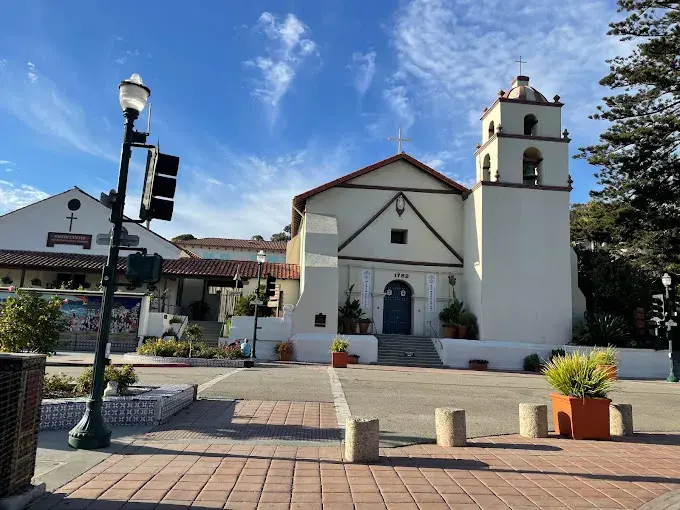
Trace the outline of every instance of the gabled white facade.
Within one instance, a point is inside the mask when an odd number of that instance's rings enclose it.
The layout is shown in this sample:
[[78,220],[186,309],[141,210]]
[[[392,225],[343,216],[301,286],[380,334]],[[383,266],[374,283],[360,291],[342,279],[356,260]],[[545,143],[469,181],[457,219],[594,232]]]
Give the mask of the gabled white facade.
[[[319,313],[337,320],[337,310],[352,287],[351,298],[360,300],[364,314],[372,320],[375,333],[394,333],[394,292],[400,293],[404,302],[398,314],[408,313],[408,325],[400,323],[399,335],[440,336],[438,313],[456,295],[478,317],[481,339],[558,345],[571,341],[572,315],[581,315],[583,300],[575,279],[573,252],[569,243],[569,193],[572,185],[569,174],[568,133],[562,130],[559,97],[551,104],[539,93],[524,93],[529,78],[518,76],[508,97],[500,97],[482,117],[482,141],[476,152],[477,182],[469,191],[404,153],[356,172],[294,198],[295,213],[303,215],[288,248],[287,262],[301,264],[300,300],[295,310],[294,333],[335,333],[334,325],[321,327],[313,323]],[[323,239],[336,242],[337,249],[324,242],[323,253],[314,249],[319,232],[308,229],[311,218],[314,224],[333,223],[333,229]],[[337,280],[337,295],[329,282]],[[523,94],[536,100],[521,99]]]
[[[111,227],[110,218],[111,211],[94,198],[77,187],[62,193],[4,215],[0,217],[0,249],[69,253],[80,253],[94,255],[108,255],[108,245],[96,245],[96,235],[109,233]],[[124,225],[130,235],[138,235],[140,239],[139,247],[147,248],[150,254],[157,253],[165,259],[176,259],[181,257],[182,250],[162,237],[137,224],[128,223]]]

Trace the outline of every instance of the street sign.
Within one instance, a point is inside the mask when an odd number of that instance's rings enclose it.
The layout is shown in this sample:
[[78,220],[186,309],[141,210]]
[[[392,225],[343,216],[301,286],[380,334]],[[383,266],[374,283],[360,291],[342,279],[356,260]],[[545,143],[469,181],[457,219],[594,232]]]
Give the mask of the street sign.
[[255,305],[261,305],[264,303],[261,300],[257,299],[254,300],[250,302],[252,303],[250,304]]
[[[121,236],[119,246],[131,247],[135,247],[139,245],[140,238],[136,235],[129,235],[126,228],[122,226]],[[108,246],[110,243],[110,239],[112,234],[111,230],[108,234],[97,234],[96,240],[96,244],[100,245],[104,245]]]
[[673,327],[677,326],[677,323],[675,321],[671,320],[670,320],[665,323],[667,327]]

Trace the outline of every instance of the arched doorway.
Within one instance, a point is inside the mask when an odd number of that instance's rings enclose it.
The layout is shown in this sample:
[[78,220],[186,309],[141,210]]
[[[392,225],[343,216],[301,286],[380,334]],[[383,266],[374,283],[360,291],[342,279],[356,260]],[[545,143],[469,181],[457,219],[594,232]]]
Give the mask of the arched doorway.
[[383,311],[383,334],[392,334],[411,335],[411,318],[412,308],[411,304],[412,292],[410,287],[404,282],[395,280],[391,282],[386,286],[385,291]]

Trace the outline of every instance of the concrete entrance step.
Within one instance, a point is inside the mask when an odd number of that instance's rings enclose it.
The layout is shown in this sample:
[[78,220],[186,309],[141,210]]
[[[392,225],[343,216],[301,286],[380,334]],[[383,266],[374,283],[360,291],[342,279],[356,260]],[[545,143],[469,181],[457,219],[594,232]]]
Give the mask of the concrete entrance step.
[[[399,335],[376,335],[378,339],[378,357],[377,364],[383,365],[400,366],[443,367],[443,364],[435,347],[429,337],[418,337]],[[407,356],[407,353],[413,355]]]
[[218,345],[218,339],[222,329],[222,323],[217,321],[196,321],[190,320],[188,324],[190,325],[195,324],[201,327],[203,331],[203,335],[202,342],[208,345]]

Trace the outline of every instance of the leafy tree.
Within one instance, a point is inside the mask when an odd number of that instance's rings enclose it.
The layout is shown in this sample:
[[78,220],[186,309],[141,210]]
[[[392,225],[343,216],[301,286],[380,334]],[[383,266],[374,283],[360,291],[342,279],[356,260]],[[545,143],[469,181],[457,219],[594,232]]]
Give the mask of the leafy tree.
[[193,353],[193,342],[200,342],[203,336],[203,331],[200,325],[194,323],[187,326],[184,332],[188,340],[189,344],[189,358],[191,358]]
[[186,241],[196,239],[196,237],[192,234],[181,234],[177,236],[172,238],[171,241],[173,242]]
[[609,121],[609,126],[600,136],[600,144],[582,148],[579,157],[600,168],[596,174],[601,190],[590,192],[594,199],[624,213],[615,217],[620,241],[626,245],[625,256],[642,266],[652,267],[657,273],[666,269],[677,272],[680,268],[680,187],[676,178],[680,162],[680,63],[678,59],[680,52],[680,2],[658,0],[618,0],[619,11],[628,13],[625,19],[611,23],[609,33],[624,41],[633,40],[638,46],[627,56],[619,56],[609,61],[611,72],[599,82],[614,91],[613,95],[604,98],[604,103],[591,118]]
[[260,241],[264,241],[264,237],[260,235],[255,235],[251,237],[251,240]]
[[288,234],[284,232],[280,232],[271,236],[271,241],[288,241],[290,238]]
[[[238,299],[234,307],[233,316],[254,316],[255,311],[255,307],[252,303],[257,297],[255,293],[243,296]],[[263,303],[263,305],[258,306],[258,317],[269,317],[272,313],[272,309],[267,306],[268,301],[268,297],[264,295],[265,289],[265,285],[260,285],[260,299]]]
[[60,333],[67,330],[67,323],[61,312],[63,302],[55,297],[48,300],[42,298],[38,292],[17,290],[15,294],[6,299],[0,310],[0,351],[11,352],[18,352],[25,351],[50,355],[55,352],[58,346]]

